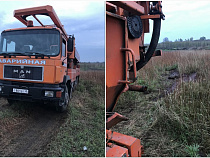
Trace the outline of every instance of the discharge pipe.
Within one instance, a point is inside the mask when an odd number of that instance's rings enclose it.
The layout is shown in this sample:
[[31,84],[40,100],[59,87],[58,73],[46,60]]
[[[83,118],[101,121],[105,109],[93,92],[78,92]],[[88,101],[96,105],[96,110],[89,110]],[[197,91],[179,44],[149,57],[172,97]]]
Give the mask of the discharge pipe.
[[147,91],[147,86],[133,85],[128,85],[129,88],[127,89],[130,91],[134,91],[143,92]]

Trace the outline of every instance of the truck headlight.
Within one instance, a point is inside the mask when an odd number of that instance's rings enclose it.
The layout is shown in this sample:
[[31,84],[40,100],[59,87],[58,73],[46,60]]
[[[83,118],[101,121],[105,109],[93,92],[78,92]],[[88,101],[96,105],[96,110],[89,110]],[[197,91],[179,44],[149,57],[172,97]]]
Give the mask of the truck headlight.
[[0,85],[0,93],[2,91],[2,87]]
[[45,96],[48,97],[53,97],[54,96],[54,92],[52,91],[45,91]]

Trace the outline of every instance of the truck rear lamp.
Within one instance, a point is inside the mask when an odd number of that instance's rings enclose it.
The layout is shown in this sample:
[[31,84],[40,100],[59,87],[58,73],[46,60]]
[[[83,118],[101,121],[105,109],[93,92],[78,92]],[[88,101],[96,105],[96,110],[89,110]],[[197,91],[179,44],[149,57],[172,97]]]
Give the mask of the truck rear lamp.
[[62,94],[62,91],[57,91],[56,94],[56,98],[61,98]]
[[45,91],[45,96],[48,97],[53,97],[54,96],[54,92],[52,91]]

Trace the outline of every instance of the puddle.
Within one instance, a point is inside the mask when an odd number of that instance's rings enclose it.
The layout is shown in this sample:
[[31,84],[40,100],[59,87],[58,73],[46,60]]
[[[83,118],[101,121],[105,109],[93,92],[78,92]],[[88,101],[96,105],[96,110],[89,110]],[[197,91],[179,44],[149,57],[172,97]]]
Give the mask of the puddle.
[[194,82],[195,81],[197,77],[197,73],[195,72],[196,73],[192,73],[189,75],[185,75],[187,74],[182,75],[182,79],[184,82],[188,82],[193,81]]

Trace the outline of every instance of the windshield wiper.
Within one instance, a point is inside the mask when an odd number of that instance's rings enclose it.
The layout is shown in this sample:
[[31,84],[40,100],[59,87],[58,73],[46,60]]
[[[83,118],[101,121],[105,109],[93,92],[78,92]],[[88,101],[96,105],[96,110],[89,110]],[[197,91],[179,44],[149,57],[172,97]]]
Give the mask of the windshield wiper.
[[36,52],[9,52],[5,53],[0,53],[0,56],[5,56],[3,57],[9,56],[7,57],[16,56],[14,57],[19,56],[27,56],[31,57],[32,56],[44,58],[44,56],[48,56],[46,57],[50,58],[50,55],[46,55],[42,53]]
[[2,55],[6,57],[7,56],[11,57],[12,56],[16,56],[21,55],[22,56],[26,56],[26,54],[24,53],[18,52],[14,52],[10,53],[8,52],[6,53],[0,53],[0,57]]
[[50,56],[42,53],[36,52],[25,52],[26,55],[31,56],[39,57],[40,56],[42,58],[44,58],[44,56],[48,56],[46,57],[50,58]]

